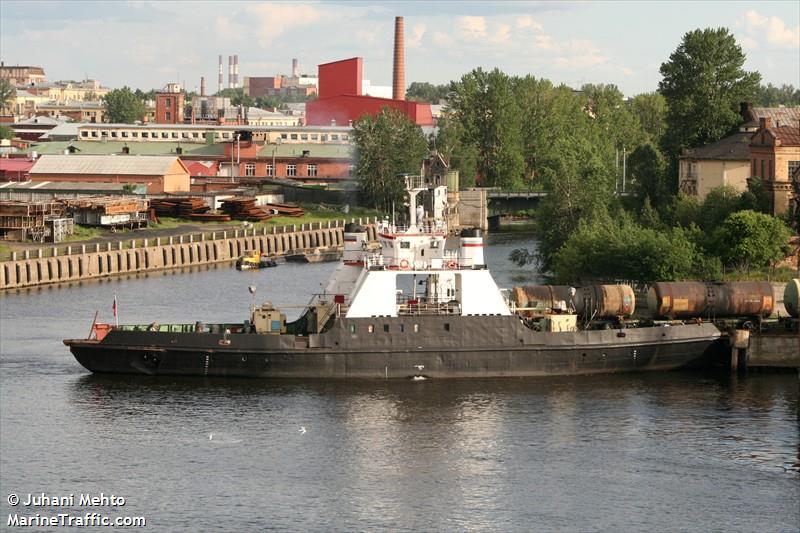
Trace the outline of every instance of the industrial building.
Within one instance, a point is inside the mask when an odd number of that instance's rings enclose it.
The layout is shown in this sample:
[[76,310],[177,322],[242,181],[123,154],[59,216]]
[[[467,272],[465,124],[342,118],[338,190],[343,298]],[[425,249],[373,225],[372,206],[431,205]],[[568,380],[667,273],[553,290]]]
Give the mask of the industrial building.
[[38,182],[59,182],[57,181],[116,183],[136,185],[145,184],[147,194],[170,192],[186,192],[190,190],[190,179],[188,170],[177,156],[143,156],[121,155],[94,156],[86,155],[42,155],[29,172],[30,180]]
[[421,126],[434,125],[430,104],[405,100],[403,17],[395,17],[395,40],[393,78],[393,95],[391,99],[363,95],[363,60],[359,57],[352,58],[319,65],[319,83],[318,100],[307,102],[306,107],[307,125],[349,125],[365,114],[376,115],[384,108],[396,109],[404,114],[415,123]]

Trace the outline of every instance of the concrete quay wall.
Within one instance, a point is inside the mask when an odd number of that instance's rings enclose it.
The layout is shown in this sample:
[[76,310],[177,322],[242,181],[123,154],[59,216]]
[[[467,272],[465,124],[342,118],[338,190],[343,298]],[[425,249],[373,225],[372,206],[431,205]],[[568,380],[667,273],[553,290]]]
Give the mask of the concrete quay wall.
[[[58,248],[34,250],[32,255],[29,251],[23,258],[0,263],[0,290],[90,279],[117,275],[234,261],[248,250],[257,250],[271,257],[279,257],[289,252],[296,253],[322,248],[343,247],[343,228],[345,221],[333,221],[324,223],[279,228],[243,229],[169,237],[67,247],[66,253],[59,254]],[[369,225],[368,238],[376,239],[375,226]]]

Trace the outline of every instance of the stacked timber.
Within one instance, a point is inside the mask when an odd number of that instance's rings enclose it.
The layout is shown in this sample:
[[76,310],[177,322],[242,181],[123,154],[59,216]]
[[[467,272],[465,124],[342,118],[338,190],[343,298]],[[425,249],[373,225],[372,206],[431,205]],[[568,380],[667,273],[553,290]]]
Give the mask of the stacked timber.
[[289,204],[277,204],[274,203],[270,204],[266,204],[262,207],[269,212],[273,214],[284,216],[295,217],[300,217],[304,215],[304,210],[300,207],[295,205]]
[[235,220],[258,221],[262,221],[271,217],[271,213],[261,207],[257,206],[255,198],[236,198],[222,201],[221,210]]
[[132,197],[100,196],[82,198],[65,200],[63,201],[71,211],[88,210],[99,211],[106,215],[114,215],[134,213],[145,211],[148,209],[148,200]]
[[151,200],[151,206],[155,211],[156,215],[183,218],[190,218],[192,215],[205,213],[210,209],[201,198],[189,197],[191,198],[179,198],[157,199]]

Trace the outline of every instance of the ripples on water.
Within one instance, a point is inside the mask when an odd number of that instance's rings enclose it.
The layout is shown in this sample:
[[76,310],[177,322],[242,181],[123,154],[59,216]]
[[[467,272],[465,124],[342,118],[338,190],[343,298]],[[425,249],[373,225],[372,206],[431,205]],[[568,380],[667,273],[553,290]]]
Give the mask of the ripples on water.
[[[247,285],[258,284],[258,299],[281,304],[302,304],[334,266],[329,265],[287,266],[246,274],[222,267],[0,294],[0,474],[2,517],[8,517],[7,493],[45,492],[55,495],[93,491],[123,495],[129,502],[122,511],[101,510],[111,515],[144,515],[154,530],[304,530],[647,531],[797,531],[800,524],[800,475],[798,471],[798,378],[789,374],[754,374],[742,377],[680,373],[537,379],[364,382],[221,380],[87,375],[59,340],[86,334],[96,307],[107,320],[115,289],[124,321],[240,321],[250,304]],[[503,259],[520,242],[507,236],[488,248],[490,264],[503,286],[512,286],[516,268]]]

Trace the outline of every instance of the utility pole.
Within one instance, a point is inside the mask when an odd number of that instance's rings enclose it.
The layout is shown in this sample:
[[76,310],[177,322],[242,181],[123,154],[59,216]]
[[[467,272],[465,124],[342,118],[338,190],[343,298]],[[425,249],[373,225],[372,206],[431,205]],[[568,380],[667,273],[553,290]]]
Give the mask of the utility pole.
[[623,163],[622,184],[622,191],[623,195],[625,193],[626,183],[626,149],[627,148],[623,147]]

